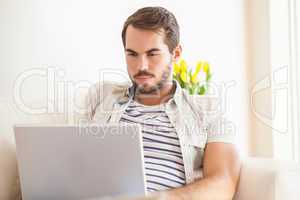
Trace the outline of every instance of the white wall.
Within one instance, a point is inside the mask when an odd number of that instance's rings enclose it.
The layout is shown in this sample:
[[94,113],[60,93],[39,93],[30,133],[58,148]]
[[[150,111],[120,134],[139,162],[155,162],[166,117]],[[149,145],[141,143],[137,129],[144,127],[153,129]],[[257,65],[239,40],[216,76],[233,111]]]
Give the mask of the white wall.
[[300,160],[297,156],[299,147],[298,143],[299,135],[299,120],[297,111],[299,102],[299,84],[297,87],[297,81],[299,81],[299,74],[297,71],[296,53],[297,47],[297,38],[298,34],[295,26],[298,20],[294,18],[294,9],[297,14],[294,2],[298,3],[297,0],[285,1],[287,0],[247,0],[246,5],[246,12],[247,30],[246,34],[247,48],[247,64],[249,79],[249,93],[253,98],[253,103],[249,108],[249,120],[251,124],[249,131],[251,132],[250,143],[251,155],[257,156],[270,157],[283,160]]
[[272,128],[268,126],[255,116],[255,113],[260,116],[264,116],[268,119],[272,114],[272,96],[270,88],[265,89],[251,94],[251,90],[262,80],[263,80],[270,75],[272,70],[270,60],[270,53],[269,10],[269,0],[247,0],[246,7],[246,16],[247,30],[246,34],[247,38],[247,65],[249,80],[249,95],[253,95],[253,105],[249,105],[249,119],[251,124],[249,128],[251,134],[249,138],[251,153],[251,155],[256,155],[268,157],[272,157]]
[[299,162],[300,160],[300,102],[300,68],[299,70],[300,62],[300,35],[299,37],[300,29],[300,2],[295,0],[294,1],[295,5],[296,3],[295,13],[296,17],[295,26],[295,32],[294,36],[296,40],[295,51],[295,57],[294,61],[296,74],[296,77],[298,77],[294,82],[297,86],[295,89],[298,95],[294,95],[296,96],[295,99],[298,103],[298,108],[299,109],[295,110],[294,118],[295,117],[294,121],[295,127],[295,131],[297,131],[297,135],[296,139],[297,141],[295,142],[298,149],[298,153],[296,153],[296,157],[298,157],[297,161]]
[[[184,56],[192,65],[199,59],[208,60],[212,65],[214,74],[213,79],[219,83],[234,81],[234,85],[228,89],[226,113],[230,119],[234,122],[239,139],[239,146],[242,153],[248,153],[248,145],[246,141],[248,134],[247,107],[248,103],[247,80],[245,62],[245,33],[244,0],[229,0],[225,1],[215,0],[183,1],[179,0],[161,1],[119,1],[113,0],[109,1],[89,0],[84,1],[50,0],[46,1],[30,0],[25,1],[9,0],[0,0],[0,96],[0,110],[1,116],[0,129],[5,131],[9,130],[12,123],[18,119],[14,114],[17,108],[13,103],[13,92],[14,82],[22,72],[33,68],[44,69],[48,67],[54,67],[64,70],[64,74],[59,77],[57,81],[70,80],[77,82],[83,80],[96,81],[99,77],[99,69],[107,68],[126,71],[120,33],[123,23],[127,16],[138,8],[148,5],[163,5],[175,14],[181,27],[181,41],[184,51]],[[46,98],[52,98],[47,91],[47,82],[44,76],[36,76],[28,79],[22,84],[22,94],[25,102],[44,100],[39,106],[47,106]],[[110,79],[118,79],[115,75]]]

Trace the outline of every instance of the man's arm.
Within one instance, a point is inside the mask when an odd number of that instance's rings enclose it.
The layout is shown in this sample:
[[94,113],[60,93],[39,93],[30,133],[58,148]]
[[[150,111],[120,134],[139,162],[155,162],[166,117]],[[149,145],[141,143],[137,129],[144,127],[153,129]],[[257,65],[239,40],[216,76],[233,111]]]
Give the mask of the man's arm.
[[203,160],[203,178],[185,186],[163,192],[157,194],[159,197],[154,199],[161,199],[184,200],[229,200],[233,198],[238,182],[241,165],[238,153],[234,145],[226,143],[213,142],[207,144]]

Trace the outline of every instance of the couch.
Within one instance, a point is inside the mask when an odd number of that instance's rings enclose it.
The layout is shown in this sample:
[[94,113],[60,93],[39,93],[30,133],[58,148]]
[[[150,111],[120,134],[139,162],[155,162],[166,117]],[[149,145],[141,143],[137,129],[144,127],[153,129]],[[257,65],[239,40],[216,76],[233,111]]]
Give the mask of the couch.
[[[300,185],[300,167],[296,162],[281,161],[268,158],[249,157],[245,158],[242,158],[243,162],[239,184],[234,200],[296,200],[300,199],[300,191],[298,188]],[[0,200],[13,200],[20,199],[21,194],[18,176],[17,163],[12,128],[13,124],[21,122],[24,123],[70,123],[69,117],[64,114],[44,114],[34,115],[22,113],[15,107],[10,104],[4,106],[3,102],[0,107],[0,112],[6,114],[0,123],[1,130],[0,135]]]

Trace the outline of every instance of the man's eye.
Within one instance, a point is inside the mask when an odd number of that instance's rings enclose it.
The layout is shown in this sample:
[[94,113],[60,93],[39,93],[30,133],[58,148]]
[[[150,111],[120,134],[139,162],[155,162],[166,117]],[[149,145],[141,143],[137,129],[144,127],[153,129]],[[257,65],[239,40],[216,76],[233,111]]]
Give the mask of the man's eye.
[[148,54],[148,56],[155,56],[159,54],[157,54]]
[[130,53],[126,55],[130,56],[136,56],[136,54]]

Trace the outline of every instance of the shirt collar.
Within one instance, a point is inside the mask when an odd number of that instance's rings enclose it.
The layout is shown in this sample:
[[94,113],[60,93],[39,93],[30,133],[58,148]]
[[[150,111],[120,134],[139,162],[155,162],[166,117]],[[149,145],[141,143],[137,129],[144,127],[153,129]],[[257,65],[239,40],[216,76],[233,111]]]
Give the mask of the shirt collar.
[[[125,95],[121,97],[118,101],[119,104],[123,104],[127,102],[131,99],[133,98],[135,91],[135,86],[132,84],[126,88],[126,90]],[[181,87],[177,80],[173,80],[173,84],[174,83],[176,87],[174,95],[172,99],[175,103],[177,106],[181,106],[181,104],[182,92],[183,92]]]
[[175,82],[176,88],[173,99],[174,99],[175,103],[178,107],[181,107],[181,103],[183,94],[183,90],[177,80],[173,80],[174,84]]

